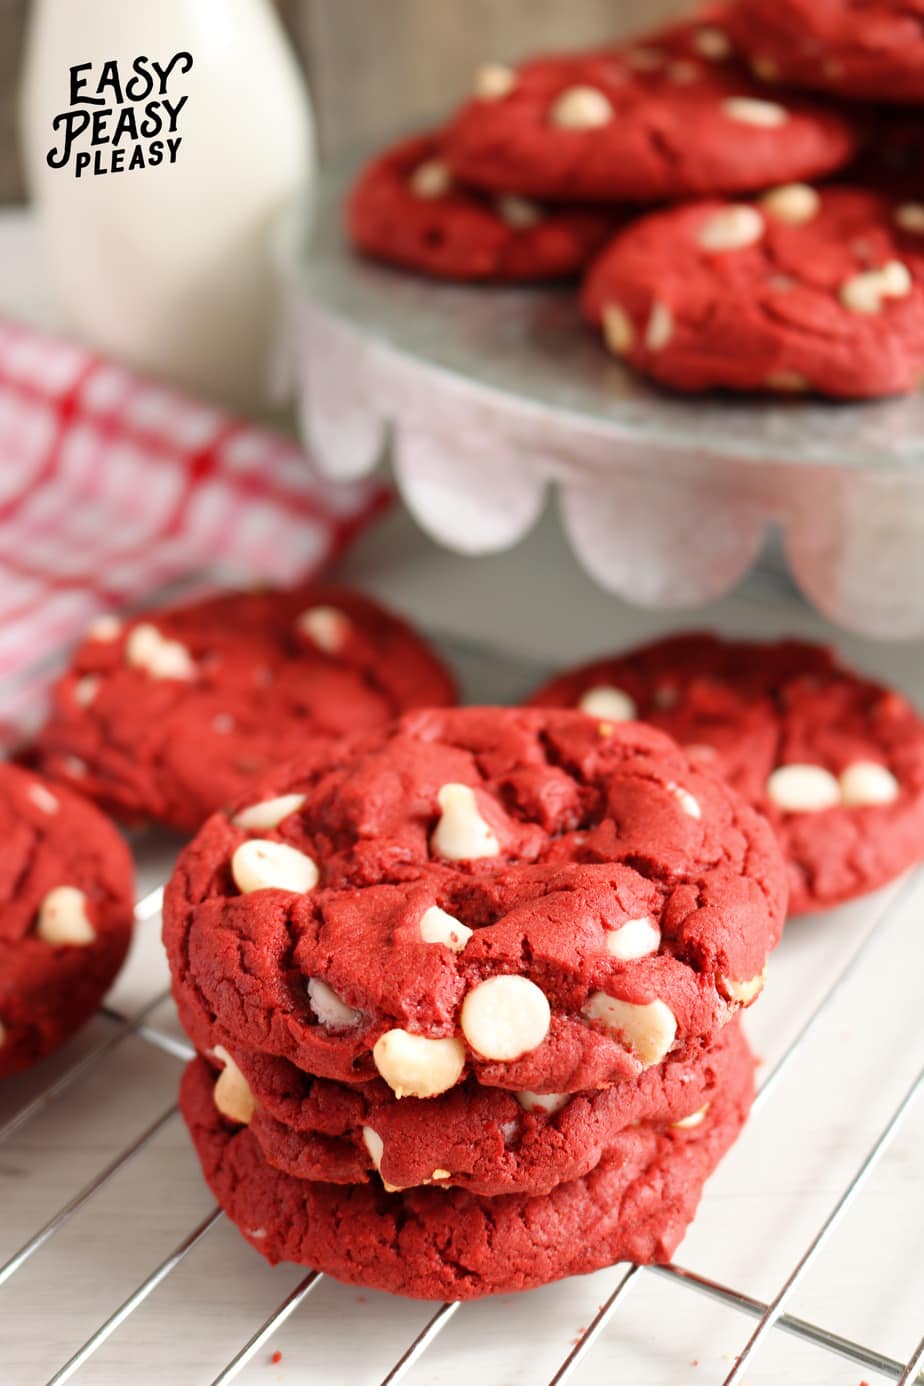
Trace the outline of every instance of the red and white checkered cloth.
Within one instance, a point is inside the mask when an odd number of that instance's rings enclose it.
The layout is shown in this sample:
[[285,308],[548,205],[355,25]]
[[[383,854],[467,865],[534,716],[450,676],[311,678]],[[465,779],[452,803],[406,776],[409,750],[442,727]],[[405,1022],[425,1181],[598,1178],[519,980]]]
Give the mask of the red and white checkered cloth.
[[67,648],[98,613],[149,603],[172,584],[185,593],[260,579],[283,584],[314,574],[387,504],[388,491],[370,484],[336,485],[319,480],[298,445],[283,436],[231,417],[108,362],[74,344],[0,320],[0,746],[13,744],[40,714],[42,700]]

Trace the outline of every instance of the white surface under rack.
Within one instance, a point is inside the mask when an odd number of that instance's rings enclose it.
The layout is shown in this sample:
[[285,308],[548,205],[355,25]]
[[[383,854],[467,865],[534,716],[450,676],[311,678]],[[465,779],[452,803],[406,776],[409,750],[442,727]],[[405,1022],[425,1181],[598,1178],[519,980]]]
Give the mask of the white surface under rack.
[[[918,873],[842,910],[792,923],[773,961],[766,992],[747,1020],[760,1060],[761,1095],[741,1139],[710,1182],[696,1221],[671,1268],[617,1267],[524,1294],[446,1308],[347,1287],[298,1266],[267,1267],[213,1205],[175,1105],[180,1067],[190,1051],[166,992],[167,972],[159,942],[159,886],[169,869],[176,845],[146,836],[136,842],[142,895],[135,947],[104,1013],[55,1059],[0,1087],[0,1379],[7,1386],[76,1380],[106,1386],[193,1386],[213,1382],[436,1386],[530,1386],[568,1381],[586,1386],[691,1386],[747,1382],[751,1386],[836,1386],[917,1381],[924,1362],[924,1184],[919,1174],[924,1122],[924,1029],[922,1022],[924,875]],[[543,671],[475,648],[448,647],[474,698],[503,702],[529,687]]]

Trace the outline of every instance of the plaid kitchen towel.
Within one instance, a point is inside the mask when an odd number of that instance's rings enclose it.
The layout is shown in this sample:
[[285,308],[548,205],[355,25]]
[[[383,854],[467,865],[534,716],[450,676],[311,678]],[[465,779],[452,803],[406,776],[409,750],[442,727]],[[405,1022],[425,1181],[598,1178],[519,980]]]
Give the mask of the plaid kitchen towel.
[[325,483],[314,474],[301,448],[285,437],[237,419],[134,374],[75,345],[22,326],[0,320],[0,746],[11,746],[40,717],[43,699],[68,647],[98,613],[145,604],[170,589],[192,593],[259,579],[284,584],[312,575],[326,564],[387,504],[389,492],[379,485]]

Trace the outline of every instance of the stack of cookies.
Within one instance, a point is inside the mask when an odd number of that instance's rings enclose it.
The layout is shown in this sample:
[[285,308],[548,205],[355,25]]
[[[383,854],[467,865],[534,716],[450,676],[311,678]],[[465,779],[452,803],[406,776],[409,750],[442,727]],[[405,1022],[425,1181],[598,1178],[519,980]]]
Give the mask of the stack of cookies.
[[181,1104],[208,1181],[223,1209],[267,1259],[301,1262],[353,1283],[419,1297],[455,1300],[526,1288],[622,1260],[667,1261],[694,1212],[705,1180],[739,1131],[752,1097],[753,1064],[737,1018],[757,997],[786,912],[786,873],[772,829],[703,760],[687,756],[660,730],[574,710],[469,708],[413,712],[387,727],[309,750],[211,817],[182,855],[166,896],[165,937],[180,1016],[199,1053],[184,1075]]
[[[510,283],[585,273],[580,306],[611,352],[666,386],[691,392],[715,388],[860,398],[916,390],[924,367],[924,140],[919,110],[894,108],[888,117],[869,102],[924,103],[924,38],[915,6],[830,0],[821,7],[802,0],[735,0],[646,36],[589,52],[542,56],[516,67],[490,63],[476,73],[473,97],[440,129],[389,149],[362,172],[346,211],[348,233],[358,249],[381,260],[441,277]],[[837,186],[815,183],[834,174],[847,181]]]

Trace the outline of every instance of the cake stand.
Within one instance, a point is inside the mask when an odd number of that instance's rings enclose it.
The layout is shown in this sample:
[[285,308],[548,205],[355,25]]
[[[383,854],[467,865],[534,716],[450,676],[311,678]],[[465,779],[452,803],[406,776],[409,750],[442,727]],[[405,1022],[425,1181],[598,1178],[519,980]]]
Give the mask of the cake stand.
[[303,432],[319,470],[331,478],[360,478],[387,457],[408,508],[431,537],[471,556],[506,549],[530,531],[553,488],[567,536],[581,563],[603,587],[644,606],[696,606],[728,591],[754,564],[771,525],[781,529],[786,563],[798,587],[825,615],[848,628],[889,639],[924,635],[924,393],[881,402],[846,404],[815,400],[677,396],[647,385],[609,356],[578,314],[573,287],[488,288],[438,284],[354,257],[342,234],[341,205],[352,170],[340,168],[322,178],[309,225],[287,226],[283,251],[291,360]]

